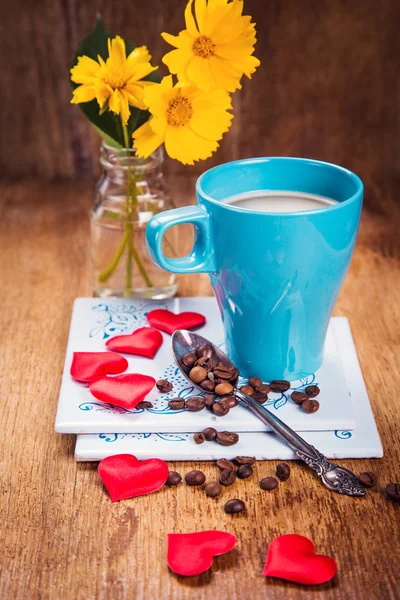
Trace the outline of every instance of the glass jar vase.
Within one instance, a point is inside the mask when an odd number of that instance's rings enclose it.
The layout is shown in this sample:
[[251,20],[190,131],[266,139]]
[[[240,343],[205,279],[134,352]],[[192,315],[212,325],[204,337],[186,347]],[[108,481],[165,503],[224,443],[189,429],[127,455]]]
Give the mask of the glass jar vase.
[[[100,161],[104,170],[97,186],[96,202],[91,214],[91,245],[94,270],[93,293],[98,297],[115,297],[161,299],[173,297],[177,291],[176,276],[159,268],[151,260],[146,247],[145,232],[147,224],[153,215],[170,208],[165,189],[162,167],[163,163],[163,150],[159,149],[147,159],[136,158],[134,149],[113,148],[103,142],[101,148]],[[174,245],[174,227],[164,237],[165,251],[168,256],[175,256]]]

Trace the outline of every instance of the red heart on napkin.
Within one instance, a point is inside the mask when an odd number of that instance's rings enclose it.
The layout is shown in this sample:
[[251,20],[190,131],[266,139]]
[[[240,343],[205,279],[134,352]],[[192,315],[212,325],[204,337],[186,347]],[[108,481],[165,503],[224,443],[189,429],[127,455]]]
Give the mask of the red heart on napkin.
[[182,534],[168,534],[168,550],[167,559],[169,568],[177,574],[187,576],[197,575],[202,573],[211,567],[213,561],[213,557],[228,552],[235,546],[237,539],[234,535],[222,531],[214,530],[208,530],[199,532]]
[[110,456],[102,460],[98,467],[98,473],[108,491],[112,502],[130,498],[150,493],[156,491],[162,487],[168,478],[169,470],[166,462],[157,458],[140,461],[134,456],[130,454],[119,454],[121,455]]
[[314,543],[306,537],[295,534],[290,534],[277,537],[270,543],[266,561],[262,574],[268,576],[277,577],[298,583],[315,585],[324,583],[333,578],[337,570],[337,566],[334,559],[328,556],[316,554]]
[[113,377],[106,377],[94,382],[90,386],[90,392],[98,399],[105,402],[128,409],[133,409],[138,403],[142,401],[153,388],[156,382],[154,378],[146,375],[134,373]]
[[184,312],[177,314],[171,312],[171,311],[163,309],[159,309],[148,312],[147,319],[151,326],[156,327],[172,335],[177,329],[189,329],[204,324],[207,319],[202,315],[195,312]]
[[163,341],[162,335],[158,329],[147,327],[143,327],[138,329],[129,335],[120,335],[109,339],[106,343],[106,345],[109,350],[122,352],[144,356],[150,358],[154,358]]
[[89,383],[97,380],[108,374],[116,374],[124,372],[128,368],[128,363],[126,359],[120,355],[109,353],[111,352],[74,352],[70,372],[71,376],[75,379],[83,383]]

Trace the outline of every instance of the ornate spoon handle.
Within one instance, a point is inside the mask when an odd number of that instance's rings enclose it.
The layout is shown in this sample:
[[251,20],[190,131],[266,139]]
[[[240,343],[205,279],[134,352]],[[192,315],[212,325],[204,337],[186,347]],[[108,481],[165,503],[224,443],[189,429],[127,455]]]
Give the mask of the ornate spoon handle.
[[350,471],[342,467],[331,462],[313,446],[308,443],[275,415],[265,407],[257,403],[254,399],[238,390],[235,390],[234,395],[240,400],[294,450],[297,456],[307,464],[310,468],[314,470],[323,483],[329,490],[352,496],[365,496],[365,490],[355,475]]

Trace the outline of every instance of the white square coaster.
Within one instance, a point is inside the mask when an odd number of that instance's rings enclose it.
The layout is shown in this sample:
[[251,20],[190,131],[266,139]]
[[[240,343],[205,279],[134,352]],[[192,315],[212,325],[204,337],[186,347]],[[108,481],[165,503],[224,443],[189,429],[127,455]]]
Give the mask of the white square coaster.
[[[140,459],[158,457],[167,460],[214,460],[222,457],[231,458],[240,455],[251,455],[260,460],[269,459],[290,460],[296,458],[292,450],[282,442],[272,433],[241,433],[239,443],[231,447],[222,447],[214,443],[195,444],[190,433],[119,433],[110,434],[102,433],[98,435],[78,435],[76,444],[75,455],[77,461],[99,461],[107,456],[123,453],[131,453]],[[332,321],[332,327],[339,351],[349,391],[354,405],[357,423],[357,427],[354,431],[340,430],[325,432],[305,432],[300,434],[329,458],[379,458],[383,456],[382,446],[376,426],[363,379],[347,318],[335,317]]]
[[[88,298],[76,299],[73,311],[70,333],[55,425],[56,431],[62,433],[100,433],[106,431],[121,433],[142,433],[163,431],[172,433],[200,431],[206,427],[211,426],[237,432],[266,431],[266,426],[243,406],[238,406],[225,417],[218,417],[208,410],[192,413],[186,410],[172,411],[168,406],[168,400],[177,396],[187,398],[196,394],[196,390],[181,375],[173,359],[170,342],[171,336],[163,334],[164,342],[154,359],[125,355],[129,363],[128,372],[137,372],[153,376],[156,380],[167,379],[173,383],[173,390],[168,394],[160,394],[156,388],[145,398],[153,403],[153,409],[127,410],[104,403],[92,396],[88,387],[73,380],[69,373],[73,351],[106,351],[105,342],[110,336],[131,332],[147,324],[146,313],[156,308],[168,308],[174,312],[191,311],[200,312],[206,316],[207,322],[198,332],[213,342],[222,345],[223,331],[217,304],[214,298],[178,298],[162,302],[134,301],[118,299],[103,300]],[[292,384],[291,390],[284,394],[270,393],[266,405],[297,431],[321,430],[354,429],[356,425],[355,413],[348,392],[331,326],[326,341],[324,364],[317,373]],[[319,411],[311,415],[306,413],[290,399],[290,393],[295,389],[301,389],[316,382],[321,387]]]

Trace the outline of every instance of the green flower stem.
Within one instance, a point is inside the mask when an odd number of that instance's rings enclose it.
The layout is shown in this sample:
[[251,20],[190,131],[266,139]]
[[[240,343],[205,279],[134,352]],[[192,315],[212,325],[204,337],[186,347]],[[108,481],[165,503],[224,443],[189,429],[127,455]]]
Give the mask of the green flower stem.
[[114,272],[117,267],[122,256],[124,252],[126,246],[128,242],[128,233],[129,232],[125,231],[123,237],[114,257],[109,265],[99,275],[97,280],[101,283],[105,283]]
[[[100,283],[105,283],[114,272],[118,265],[123,255],[126,247],[127,251],[126,265],[125,290],[124,297],[130,297],[132,288],[132,258],[136,263],[138,268],[148,288],[153,287],[152,283],[136,249],[133,240],[134,231],[132,222],[137,204],[136,187],[136,180],[128,163],[127,172],[126,218],[124,225],[124,234],[120,244],[110,264],[99,274],[98,279]],[[127,127],[123,120],[121,114],[121,122],[125,146],[129,151],[129,140]]]

